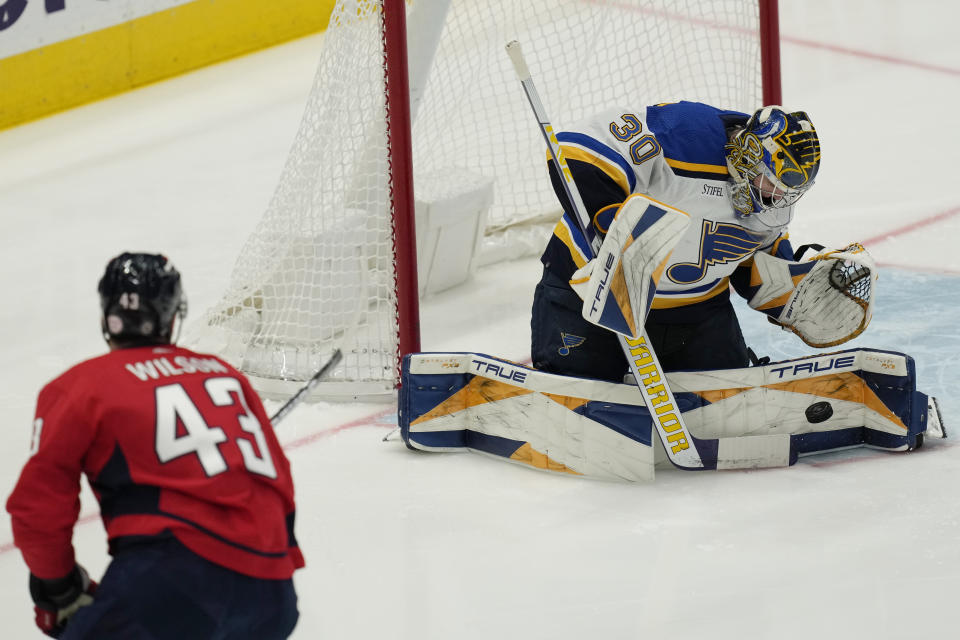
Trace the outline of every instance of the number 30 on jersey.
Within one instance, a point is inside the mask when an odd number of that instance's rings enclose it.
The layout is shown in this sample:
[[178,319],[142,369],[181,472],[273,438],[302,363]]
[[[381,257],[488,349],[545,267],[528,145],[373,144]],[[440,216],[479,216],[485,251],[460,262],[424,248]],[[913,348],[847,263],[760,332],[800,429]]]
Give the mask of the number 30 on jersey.
[[[633,163],[639,165],[654,157],[660,153],[662,147],[653,135],[648,134],[640,137],[630,144],[629,151]],[[641,133],[643,129],[641,121],[634,114],[622,114],[623,125],[615,121],[610,123],[609,130],[616,139],[622,142],[627,142]]]

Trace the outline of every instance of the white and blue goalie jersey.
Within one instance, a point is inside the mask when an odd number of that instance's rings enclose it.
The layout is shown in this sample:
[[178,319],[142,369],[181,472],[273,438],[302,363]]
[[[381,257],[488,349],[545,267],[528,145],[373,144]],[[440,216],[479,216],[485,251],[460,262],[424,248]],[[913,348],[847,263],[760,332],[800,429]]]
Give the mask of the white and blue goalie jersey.
[[[651,106],[635,110],[613,108],[597,115],[556,135],[596,231],[604,235],[620,204],[631,194],[639,193],[688,213],[692,222],[675,247],[659,281],[648,319],[658,322],[695,322],[711,309],[728,301],[730,283],[748,300],[762,284],[755,272],[751,274],[752,256],[757,252],[765,252],[787,260],[793,260],[785,225],[772,227],[754,217],[737,217],[729,201],[725,149],[731,129],[745,125],[749,115],[699,103],[683,102]],[[541,259],[546,268],[566,281],[589,260],[589,245],[578,227],[553,164],[549,160],[551,180],[565,210]],[[785,302],[785,298],[759,308],[775,318]],[[791,265],[791,274],[798,278],[810,269],[808,265]],[[789,222],[791,211],[784,210],[780,218]]]

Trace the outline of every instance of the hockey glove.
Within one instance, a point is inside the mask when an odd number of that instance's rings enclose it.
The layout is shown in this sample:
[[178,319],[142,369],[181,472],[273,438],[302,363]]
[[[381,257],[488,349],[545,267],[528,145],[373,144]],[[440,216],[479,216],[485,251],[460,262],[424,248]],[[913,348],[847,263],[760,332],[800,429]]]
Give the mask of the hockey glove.
[[862,246],[856,243],[839,250],[820,253],[803,262],[789,262],[764,253],[755,253],[751,273],[751,283],[760,285],[748,301],[751,307],[767,313],[771,322],[796,333],[806,344],[818,348],[834,346],[850,340],[863,332],[871,320],[877,271],[874,260]]
[[52,638],[57,638],[63,633],[70,618],[79,608],[93,604],[97,583],[91,580],[85,569],[77,564],[70,573],[59,579],[43,580],[30,573],[29,587],[32,600],[35,604],[36,624],[43,633]]

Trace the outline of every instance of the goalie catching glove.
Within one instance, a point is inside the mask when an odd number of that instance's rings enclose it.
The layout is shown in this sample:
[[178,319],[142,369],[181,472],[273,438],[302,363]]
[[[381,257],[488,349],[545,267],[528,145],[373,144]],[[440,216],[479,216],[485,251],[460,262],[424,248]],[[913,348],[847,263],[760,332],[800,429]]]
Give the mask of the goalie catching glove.
[[656,291],[656,286],[674,248],[691,220],[686,213],[635,193],[620,206],[603,241],[597,256],[573,274],[569,284],[584,301],[582,315],[588,321],[630,338],[636,338],[642,330]]
[[[864,331],[872,318],[877,271],[875,262],[862,245],[854,243],[842,249],[817,254],[806,262],[798,263],[782,260],[761,252],[754,256],[754,279],[764,283],[749,301],[750,307],[769,313],[771,321],[796,334],[809,346],[820,348],[838,345],[854,338]],[[780,309],[782,303],[782,309],[775,316],[770,310]]]

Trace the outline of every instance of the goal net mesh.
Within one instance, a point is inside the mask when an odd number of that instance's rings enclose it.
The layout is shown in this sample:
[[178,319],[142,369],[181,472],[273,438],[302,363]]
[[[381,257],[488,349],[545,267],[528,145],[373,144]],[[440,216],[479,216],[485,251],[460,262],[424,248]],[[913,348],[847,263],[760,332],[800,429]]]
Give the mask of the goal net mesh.
[[[760,105],[762,96],[757,2],[746,0],[451,0],[413,0],[406,2],[413,133],[414,188],[418,201],[447,197],[480,182],[493,180],[493,196],[480,255],[480,265],[540,253],[560,212],[545,169],[545,146],[504,48],[508,40],[519,40],[555,130],[611,105],[639,106],[686,99],[749,112]],[[290,384],[308,379],[339,346],[345,359],[319,393],[333,397],[389,393],[397,384],[397,303],[384,74],[393,63],[384,53],[380,2],[372,0],[339,0],[331,15],[313,85],[300,126],[270,204],[238,256],[226,294],[185,337],[187,343],[217,352],[249,374],[262,392],[288,393]]]

